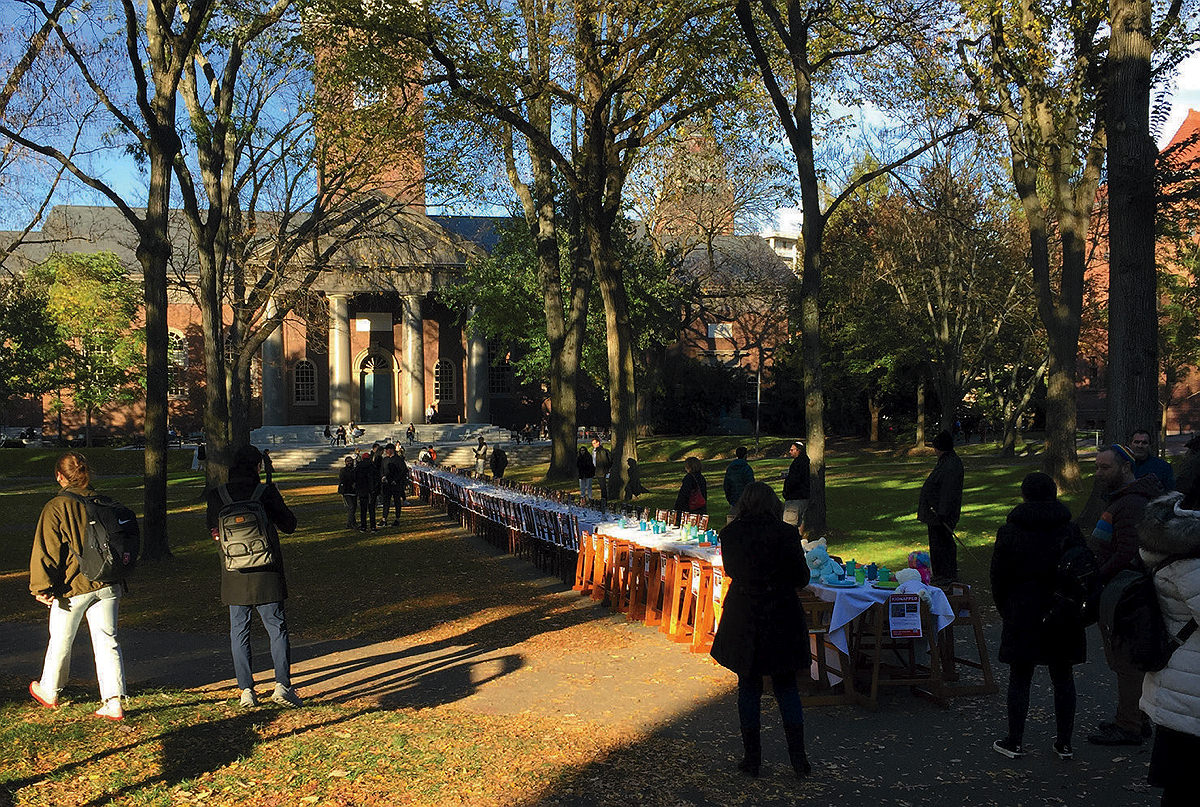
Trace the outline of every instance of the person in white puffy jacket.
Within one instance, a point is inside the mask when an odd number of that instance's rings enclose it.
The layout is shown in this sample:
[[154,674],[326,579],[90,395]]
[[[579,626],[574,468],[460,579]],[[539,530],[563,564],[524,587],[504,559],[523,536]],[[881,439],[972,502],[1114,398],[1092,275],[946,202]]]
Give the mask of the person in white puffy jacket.
[[[1161,803],[1164,807],[1194,803],[1192,767],[1200,756],[1200,631],[1195,631],[1172,655],[1165,669],[1145,675],[1140,706],[1156,727],[1149,774],[1150,785],[1164,788]],[[1184,556],[1160,568],[1154,577],[1160,606],[1169,631],[1177,635],[1193,619],[1200,621],[1200,498],[1194,488],[1186,498],[1177,493],[1158,498],[1147,506],[1139,531],[1140,554],[1147,568],[1152,569],[1170,556]]]

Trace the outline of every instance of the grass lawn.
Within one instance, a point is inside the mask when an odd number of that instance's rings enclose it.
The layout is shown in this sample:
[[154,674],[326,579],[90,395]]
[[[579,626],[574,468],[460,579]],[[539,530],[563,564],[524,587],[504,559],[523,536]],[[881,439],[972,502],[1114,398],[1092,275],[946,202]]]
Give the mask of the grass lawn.
[[[25,692],[29,677],[0,677],[0,805],[167,804],[525,804],[592,762],[602,744],[593,725],[568,725],[531,714],[497,715],[470,712],[445,702],[426,707],[320,703],[301,710],[239,710],[225,693],[170,690],[135,691],[131,719],[116,727],[90,717],[95,685],[68,688],[57,713],[32,708]],[[288,605],[293,634],[302,641],[343,640],[370,642],[403,636],[418,642],[468,643],[486,631],[488,643],[498,647],[532,639],[560,641],[559,629],[587,630],[565,605],[520,580],[497,584],[490,565],[428,509],[413,510],[400,531],[366,535],[346,530],[332,475],[284,474],[277,480],[302,527],[284,543],[293,597]],[[834,443],[828,473],[831,548],[845,557],[897,566],[909,551],[926,547],[925,529],[913,517],[917,494],[933,456],[907,457]],[[145,565],[134,574],[121,616],[122,628],[224,634],[227,620],[218,596],[218,561],[203,525],[202,481],[181,455],[172,458],[168,508],[172,560]],[[30,538],[40,509],[55,491],[49,473],[56,453],[6,451],[0,486],[6,508],[0,540],[0,621],[42,622],[46,614],[27,593]],[[971,448],[964,456],[967,474],[960,561],[964,578],[984,584],[995,530],[1016,501],[1019,479],[1036,465],[1036,458],[1003,461]],[[669,507],[683,473],[682,457],[703,456],[714,520],[723,525],[726,512],[720,482],[734,438],[646,441],[643,453],[644,506]],[[93,451],[98,487],[140,511],[142,491],[138,452]],[[756,473],[780,489],[787,442],[779,439],[751,458]],[[513,476],[534,479],[545,470],[514,467]]]

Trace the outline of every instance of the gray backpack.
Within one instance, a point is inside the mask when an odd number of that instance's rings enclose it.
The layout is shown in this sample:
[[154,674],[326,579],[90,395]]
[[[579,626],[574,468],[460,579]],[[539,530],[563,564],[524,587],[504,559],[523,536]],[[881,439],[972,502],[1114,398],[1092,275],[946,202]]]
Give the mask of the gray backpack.
[[225,570],[232,572],[262,571],[275,565],[276,558],[272,548],[272,524],[260,500],[266,489],[266,484],[259,483],[248,500],[234,501],[224,484],[217,489],[224,504],[218,515],[218,539]]

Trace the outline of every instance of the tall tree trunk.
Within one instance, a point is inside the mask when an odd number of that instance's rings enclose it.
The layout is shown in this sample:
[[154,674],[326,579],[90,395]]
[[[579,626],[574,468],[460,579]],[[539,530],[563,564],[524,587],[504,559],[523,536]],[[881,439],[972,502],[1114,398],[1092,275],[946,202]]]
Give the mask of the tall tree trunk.
[[1109,0],[1111,33],[1107,60],[1108,97],[1105,111],[1108,136],[1109,266],[1108,322],[1107,433],[1110,442],[1126,441],[1134,429],[1151,429],[1158,420],[1158,381],[1157,286],[1154,247],[1156,146],[1149,132],[1151,76],[1151,3],[1147,0]]
[[627,458],[637,459],[637,388],[634,371],[633,334],[629,316],[629,305],[621,267],[611,254],[611,239],[594,224],[585,224],[597,280],[605,308],[608,355],[610,414],[613,437],[612,461],[608,489],[610,499],[620,501],[626,478]]
[[219,281],[220,271],[208,250],[201,249],[199,259],[199,296],[201,312],[205,377],[205,405],[203,420],[206,439],[206,475],[210,485],[225,482],[230,457],[229,426],[231,408],[227,390],[224,354],[224,329]]
[[868,394],[869,429],[869,441],[872,443],[878,443],[880,438],[879,428],[882,409],[882,403],[874,393]]
[[[150,560],[171,557],[167,527],[167,422],[168,376],[167,277],[170,248],[167,234],[172,163],[179,150],[179,141],[172,127],[163,126],[153,136],[150,156],[150,187],[145,224],[136,252],[143,271],[145,320],[147,384],[144,430],[146,438],[143,513],[143,523],[145,539],[144,556]],[[153,100],[160,122],[173,120],[174,102],[157,96]]]

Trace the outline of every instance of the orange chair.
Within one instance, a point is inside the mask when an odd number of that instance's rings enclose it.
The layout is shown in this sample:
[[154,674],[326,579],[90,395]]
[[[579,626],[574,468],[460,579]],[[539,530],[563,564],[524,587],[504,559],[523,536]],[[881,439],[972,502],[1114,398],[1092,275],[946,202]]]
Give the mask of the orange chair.
[[646,585],[646,603],[643,623],[648,627],[660,626],[663,620],[665,593],[669,576],[673,574],[674,556],[667,553],[652,550],[648,550],[645,563]]
[[593,583],[594,559],[594,544],[592,534],[587,532],[580,533],[575,583],[572,589],[583,594],[589,594]]
[[695,601],[699,593],[700,571],[698,563],[681,557],[675,564],[675,572],[665,593],[663,620],[660,630],[667,634],[674,642],[690,642],[695,614]]
[[625,607],[621,609],[630,621],[643,620],[647,609],[648,587],[651,559],[655,552],[639,545],[631,545],[629,581],[626,600],[622,603]]
[[667,519],[668,511],[664,509],[657,509],[655,516],[655,520],[665,522]]
[[611,548],[611,539],[606,536],[593,535],[593,559],[592,584],[590,594],[592,601],[603,602],[608,594],[608,576]]
[[708,562],[699,561],[699,582],[698,591],[695,601],[695,610],[691,646],[691,653],[706,653],[711,649],[719,619],[717,609],[723,596],[723,570],[715,568]]
[[698,528],[702,532],[707,530],[709,527],[710,519],[709,515],[706,514],[699,517]]

